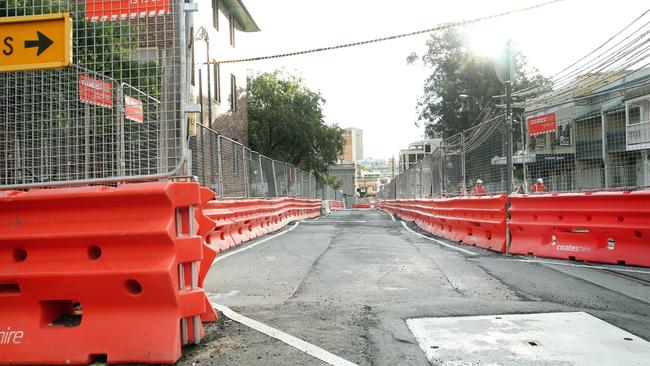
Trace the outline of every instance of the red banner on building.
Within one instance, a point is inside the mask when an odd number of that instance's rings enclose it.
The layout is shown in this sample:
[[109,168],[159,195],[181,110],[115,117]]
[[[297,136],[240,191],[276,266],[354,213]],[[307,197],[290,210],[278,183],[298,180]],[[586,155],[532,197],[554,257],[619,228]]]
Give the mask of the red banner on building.
[[127,96],[124,97],[125,109],[125,117],[130,120],[137,122],[144,122],[144,114],[142,101],[138,100],[138,99]]
[[556,115],[557,114],[553,113],[543,115],[529,118],[527,119],[528,126],[528,135],[533,136],[551,132],[554,132],[556,129]]
[[100,21],[124,19],[141,18],[168,14],[169,10],[169,0],[86,0],[86,19],[94,21]]
[[113,104],[112,95],[112,84],[110,83],[88,77],[84,75],[79,75],[79,87],[80,101],[87,104],[104,107],[111,108]]

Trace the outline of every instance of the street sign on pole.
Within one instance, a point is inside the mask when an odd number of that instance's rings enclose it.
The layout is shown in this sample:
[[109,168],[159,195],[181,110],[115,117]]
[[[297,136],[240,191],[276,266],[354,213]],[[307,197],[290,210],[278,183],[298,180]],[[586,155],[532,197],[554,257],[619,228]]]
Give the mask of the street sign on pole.
[[19,71],[68,67],[72,59],[71,45],[72,41],[72,23],[69,14],[54,14],[8,17],[0,18],[0,72]]

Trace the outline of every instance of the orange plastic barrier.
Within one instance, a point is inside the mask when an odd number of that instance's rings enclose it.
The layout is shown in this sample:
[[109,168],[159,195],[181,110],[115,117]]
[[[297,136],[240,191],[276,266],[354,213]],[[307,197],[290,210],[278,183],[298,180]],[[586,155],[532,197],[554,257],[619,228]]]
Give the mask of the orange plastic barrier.
[[543,194],[526,196],[511,195],[510,200],[510,228],[512,237],[509,253],[607,263],[650,266],[650,190],[630,192],[566,193],[560,194]]
[[202,320],[215,320],[216,316],[200,286],[215,254],[201,238],[211,230],[211,222],[202,215],[201,204],[212,194],[195,183],[143,183],[124,185],[116,188],[106,187],[69,188],[23,192],[0,192],[0,331],[4,337],[0,348],[0,364],[87,364],[94,361],[114,363],[173,363],[180,358],[182,343],[197,343],[203,336]]
[[353,203],[353,208],[371,208],[371,205],[369,204],[365,204],[355,203],[354,205]]
[[404,220],[413,221],[423,230],[447,239],[504,253],[506,244],[506,205],[507,197],[503,195],[485,195],[483,196],[471,196],[443,199],[386,200],[378,202],[377,207],[383,210],[396,214]]
[[300,199],[289,197],[275,199],[251,199],[229,200],[214,200],[207,202],[204,208],[204,214],[215,222],[215,228],[208,236],[208,241],[219,251],[223,251],[260,236],[280,229],[292,221],[320,216],[321,200]]
[[328,203],[330,211],[341,210],[339,209],[344,209],[344,205],[342,201],[334,200],[329,200]]

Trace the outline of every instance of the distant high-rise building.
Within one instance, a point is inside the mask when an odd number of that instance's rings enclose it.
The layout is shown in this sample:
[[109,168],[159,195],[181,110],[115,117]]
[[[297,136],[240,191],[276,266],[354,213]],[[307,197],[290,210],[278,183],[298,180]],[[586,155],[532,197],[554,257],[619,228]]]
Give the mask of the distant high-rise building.
[[416,141],[410,144],[407,149],[400,150],[399,171],[400,173],[413,166],[414,166],[427,155],[431,154],[434,150],[440,146],[442,139],[429,139],[425,140]]
[[344,146],[343,155],[339,158],[344,162],[349,163],[353,163],[364,158],[363,153],[363,130],[354,128],[346,128],[343,134],[344,140]]

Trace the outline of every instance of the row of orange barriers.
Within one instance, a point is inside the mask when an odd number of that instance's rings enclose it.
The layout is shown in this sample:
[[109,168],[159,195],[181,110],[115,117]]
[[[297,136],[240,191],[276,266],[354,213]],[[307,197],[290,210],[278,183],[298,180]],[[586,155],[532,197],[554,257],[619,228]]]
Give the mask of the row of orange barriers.
[[507,197],[503,195],[488,195],[484,196],[468,196],[453,198],[435,199],[379,201],[376,207],[396,214],[401,218],[408,221],[413,221],[423,230],[447,239],[504,253],[506,248],[506,214],[505,205]]
[[204,335],[203,322],[217,319],[202,287],[205,276],[216,254],[203,240],[215,225],[202,214],[202,204],[214,194],[195,183],[174,182],[125,185],[116,188],[106,187],[69,188],[23,192],[13,191],[0,192],[0,336],[0,364],[87,364],[96,361],[114,363],[173,363],[181,357],[181,345],[199,342]]
[[605,263],[634,265],[650,267],[650,191],[635,191],[631,192],[607,192],[548,194],[529,196],[510,196],[510,228],[512,239],[508,253],[517,254]]
[[371,204],[365,203],[354,203],[353,206],[353,208],[360,209],[368,209],[372,207]]
[[107,363],[174,363],[180,358],[182,345],[200,342],[204,335],[203,322],[217,321],[217,316],[202,287],[208,271],[219,252],[280,228],[292,221],[316,217],[321,214],[321,200],[292,198],[227,200],[215,201],[213,192],[192,182],[128,184],[118,187],[90,187],[27,191],[0,191],[0,364],[88,364],[97,361]]
[[327,201],[330,211],[334,211],[344,209],[344,204],[342,201],[334,200],[329,200]]
[[313,199],[303,199],[287,197],[275,199],[250,199],[228,200],[212,200],[206,203],[203,212],[206,216],[214,221],[216,227],[208,236],[208,242],[219,251],[223,251],[260,236],[278,230],[292,221],[321,216],[321,200]]
[[[386,200],[377,202],[378,208],[395,214],[406,221],[413,221],[423,230],[448,239],[493,250],[502,253],[526,255],[603,263],[622,264],[650,267],[650,191],[626,192],[562,193],[529,195],[493,195],[421,200]],[[506,248],[506,234],[509,230],[512,239]]]

